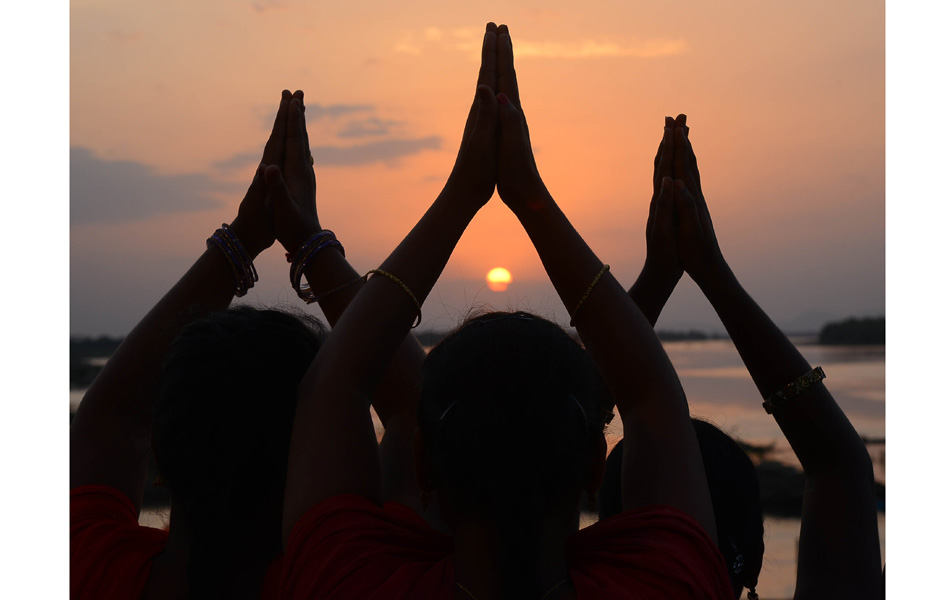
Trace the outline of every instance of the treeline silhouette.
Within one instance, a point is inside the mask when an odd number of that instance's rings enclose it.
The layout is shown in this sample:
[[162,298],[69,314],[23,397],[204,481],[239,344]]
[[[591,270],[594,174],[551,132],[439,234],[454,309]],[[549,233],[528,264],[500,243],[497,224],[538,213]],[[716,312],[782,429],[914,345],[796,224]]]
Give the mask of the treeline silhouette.
[[877,318],[850,318],[844,321],[829,323],[822,328],[819,337],[819,343],[829,345],[885,345],[885,317]]

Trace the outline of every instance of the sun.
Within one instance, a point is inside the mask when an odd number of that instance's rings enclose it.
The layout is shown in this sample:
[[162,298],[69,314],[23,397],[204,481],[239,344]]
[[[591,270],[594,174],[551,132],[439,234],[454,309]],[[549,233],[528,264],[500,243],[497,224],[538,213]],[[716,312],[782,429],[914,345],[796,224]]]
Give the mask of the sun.
[[500,292],[505,291],[512,280],[512,275],[507,269],[499,267],[490,270],[486,276],[487,284],[490,290]]

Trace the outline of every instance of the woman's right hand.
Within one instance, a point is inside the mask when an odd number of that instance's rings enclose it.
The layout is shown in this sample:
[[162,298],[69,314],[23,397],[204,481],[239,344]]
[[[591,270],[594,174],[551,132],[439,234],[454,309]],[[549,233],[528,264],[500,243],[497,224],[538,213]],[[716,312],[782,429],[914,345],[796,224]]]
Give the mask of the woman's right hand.
[[525,116],[522,110],[516,75],[513,62],[513,52],[510,35],[506,25],[501,25],[498,30],[498,88],[499,118],[501,134],[499,142],[497,185],[499,195],[504,203],[516,213],[527,207],[537,207],[549,195],[537,168],[532,149]]
[[727,266],[718,243],[709,211],[701,189],[697,161],[684,127],[677,126],[673,132],[673,140],[675,148],[673,167],[672,194],[675,201],[678,220],[678,244],[679,256],[686,271],[694,280],[700,286],[720,275]]

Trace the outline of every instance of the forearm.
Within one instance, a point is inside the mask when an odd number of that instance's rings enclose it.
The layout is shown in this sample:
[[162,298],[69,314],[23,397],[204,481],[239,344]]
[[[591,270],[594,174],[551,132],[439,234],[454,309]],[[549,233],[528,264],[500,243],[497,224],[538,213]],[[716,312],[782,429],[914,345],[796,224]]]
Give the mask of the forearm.
[[[379,455],[368,412],[369,402],[390,362],[418,315],[417,307],[403,287],[380,274],[370,278],[345,311],[302,382],[292,433],[284,512],[284,541],[293,525],[311,506],[330,496],[347,493],[361,495],[375,502],[382,502]],[[434,285],[475,211],[465,212],[458,207],[459,197],[446,189],[380,269],[399,279],[421,304]],[[330,454],[338,458],[328,461]]]
[[[373,397],[372,404],[384,426],[388,428],[391,419],[396,415],[409,414],[414,417],[418,402],[418,387],[422,364],[425,358],[424,349],[413,334],[409,332],[403,340]],[[344,312],[363,287],[364,281],[338,249],[331,247],[316,254],[306,266],[305,276],[331,327],[335,327]]]
[[[811,370],[811,366],[796,348],[742,287],[728,266],[723,262],[716,277],[709,277],[699,285],[726,328],[761,395],[767,397],[782,389],[785,385]],[[852,471],[856,466],[863,469],[867,451],[860,437],[823,384],[813,384],[803,393],[776,410],[773,415],[799,459],[807,475],[833,469],[841,472]]]
[[682,275],[682,271],[672,273],[659,271],[650,267],[648,263],[643,268],[637,279],[628,292],[629,297],[633,300],[649,323],[654,327],[664,307]]
[[549,197],[518,214],[565,306],[573,314],[578,332],[598,366],[616,402],[629,443],[625,444],[624,463],[623,503],[625,509],[657,503],[679,508],[699,521],[715,540],[715,521],[708,495],[699,448],[690,422],[686,399],[674,370],[650,324],[609,272],[605,272],[577,310],[576,306],[603,265]]

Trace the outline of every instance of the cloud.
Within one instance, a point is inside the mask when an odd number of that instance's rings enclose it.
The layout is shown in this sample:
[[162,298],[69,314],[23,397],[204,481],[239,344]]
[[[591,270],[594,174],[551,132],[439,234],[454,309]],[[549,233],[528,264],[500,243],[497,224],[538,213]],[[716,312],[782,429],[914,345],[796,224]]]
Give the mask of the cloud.
[[384,140],[351,146],[317,146],[312,149],[315,164],[327,166],[351,166],[369,164],[379,162],[393,162],[401,158],[419,153],[426,150],[437,150],[441,148],[442,138],[438,136],[429,136],[424,138],[408,139],[394,139]]
[[354,138],[374,136],[385,136],[390,134],[393,128],[400,127],[406,123],[401,121],[381,119],[377,117],[370,117],[370,118],[349,122],[344,129],[336,134],[341,138]]
[[[306,103],[306,116],[307,120],[316,120],[326,118],[333,119],[337,119],[344,116],[356,113],[371,112],[375,110],[374,105],[354,104],[334,104],[330,105],[312,104]],[[271,122],[273,121],[273,117],[271,117]]]
[[257,0],[251,3],[251,7],[257,12],[265,12],[275,10],[281,10],[289,8],[293,2],[286,0]]
[[218,182],[204,174],[194,173],[167,175],[158,174],[147,164],[129,161],[112,161],[100,159],[88,148],[70,147],[70,219],[73,224],[140,221],[156,215],[180,212],[200,211],[219,207],[222,203],[215,197],[220,193],[234,193],[234,184]]
[[262,156],[262,152],[250,152],[238,153],[226,159],[212,163],[212,167],[217,169],[227,171],[252,166],[256,166],[261,160]]
[[[689,51],[689,46],[684,39],[657,38],[644,40],[634,39],[620,41],[585,39],[573,41],[531,41],[518,37],[514,42],[516,59],[533,58],[560,59],[593,59],[611,57],[626,57],[647,59],[684,54]],[[437,45],[443,50],[454,50],[469,54],[475,60],[479,60],[481,47],[485,29],[478,27],[456,28],[447,34],[435,28],[427,28],[422,36],[409,32],[403,32],[392,48],[396,52],[417,55],[425,51],[425,45]]]
[[121,43],[134,43],[143,39],[145,35],[141,32],[129,32],[117,29],[109,30],[108,36],[114,41]]
[[666,56],[679,55],[688,52],[689,48],[684,39],[653,39],[639,41],[635,40],[625,44],[588,40],[567,43],[561,42],[541,42],[519,41],[515,52],[518,58],[530,58],[583,59],[591,58],[614,57],[653,58]]

